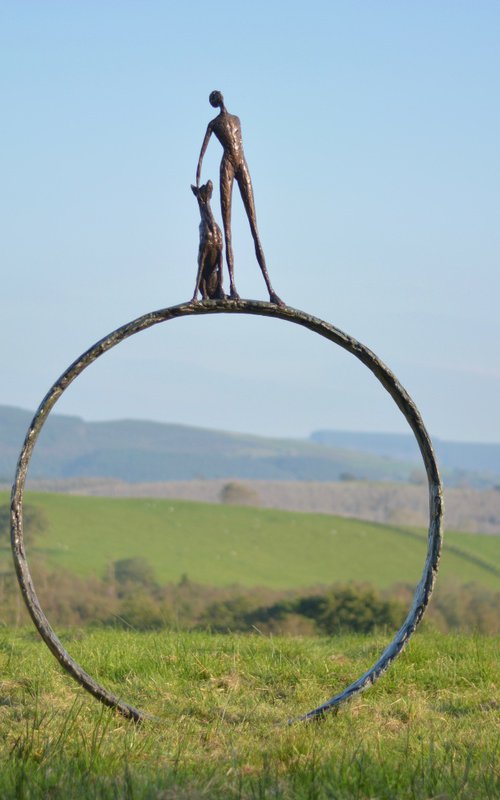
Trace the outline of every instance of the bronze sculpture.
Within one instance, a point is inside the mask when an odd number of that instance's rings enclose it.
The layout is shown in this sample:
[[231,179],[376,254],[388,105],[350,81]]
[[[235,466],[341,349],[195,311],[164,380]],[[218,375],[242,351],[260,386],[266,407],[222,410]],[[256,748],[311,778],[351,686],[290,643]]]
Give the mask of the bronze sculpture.
[[271,302],[281,306],[285,305],[273,290],[267,269],[263,250],[258,233],[252,183],[247,163],[244,155],[240,121],[238,117],[229,113],[225,107],[223,97],[220,91],[214,90],[209,97],[209,101],[212,106],[220,109],[219,115],[209,122],[200,153],[196,174],[196,185],[199,186],[203,158],[213,132],[223,147],[223,155],[220,168],[220,197],[226,248],[226,256],[230,281],[230,299],[239,299],[234,280],[234,261],[231,234],[231,209],[233,181],[237,181],[248,219],[255,247],[256,256],[268,290]]
[[198,202],[201,218],[199,229],[200,233],[200,238],[198,258],[198,269],[194,293],[191,301],[195,302],[199,290],[203,299],[226,299],[222,286],[222,273],[223,259],[222,252],[223,244],[222,233],[214,218],[210,205],[213,189],[213,185],[210,180],[202,187],[190,186]]
[[[211,92],[210,102],[221,109],[219,116],[209,123],[198,162],[196,185],[192,189],[198,200],[201,215],[198,269],[194,296],[189,302],[146,314],[122,326],[97,342],[71,364],[49,390],[39,407],[27,432],[19,458],[11,498],[11,542],[17,577],[27,608],[38,631],[52,653],[67,672],[103,704],[116,709],[127,718],[139,721],[147,717],[142,711],[126,703],[91,677],[65,649],[48,622],[36,594],[24,548],[23,515],[24,491],[31,457],[40,432],[57,400],[79,375],[97,359],[123,341],[153,326],[183,317],[219,314],[249,314],[296,324],[322,337],[353,355],[369,369],[395,402],[410,426],[419,445],[427,476],[429,499],[429,523],[427,553],[421,580],[416,588],[413,603],[402,625],[373,666],[344,689],[299,719],[319,719],[373,684],[384,673],[406,645],[422,618],[434,587],[441,552],[443,506],[441,481],[431,441],[417,407],[395,376],[377,356],[363,344],[327,322],[295,309],[286,307],[272,289],[257,230],[251,180],[243,153],[239,119],[226,112],[221,92]],[[239,299],[234,283],[230,225],[231,221],[231,196],[234,177],[238,183],[250,224],[258,261],[269,291],[271,303]],[[199,187],[202,160],[212,133],[220,140],[224,150],[221,166],[221,202],[227,246],[227,256],[231,285],[231,299],[239,302],[219,302],[202,304],[195,302],[199,289],[204,299],[224,299],[222,284],[222,234],[213,217],[210,207],[212,183]]]

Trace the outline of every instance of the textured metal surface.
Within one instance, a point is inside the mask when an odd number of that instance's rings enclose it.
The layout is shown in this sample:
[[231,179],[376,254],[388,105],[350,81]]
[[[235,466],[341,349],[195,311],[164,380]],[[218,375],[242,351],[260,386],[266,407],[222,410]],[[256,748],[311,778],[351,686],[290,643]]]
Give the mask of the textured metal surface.
[[226,246],[226,257],[230,280],[230,298],[239,299],[234,280],[234,259],[232,245],[231,222],[233,180],[237,182],[248,219],[255,248],[256,257],[262,272],[272,302],[284,307],[283,302],[273,290],[267,268],[265,258],[258,231],[253,190],[249,169],[244,155],[240,120],[237,116],[230,114],[225,107],[223,95],[217,89],[209,95],[209,101],[212,107],[220,109],[219,115],[209,122],[201,148],[196,174],[196,185],[199,186],[203,158],[213,133],[224,149],[220,167],[220,192],[221,208]]
[[210,204],[213,190],[213,183],[209,180],[206,185],[199,187],[191,185],[191,188],[198,202],[201,219],[199,230],[200,237],[198,257],[198,268],[195,288],[192,299],[194,303],[197,299],[198,291],[200,291],[202,299],[224,299],[222,267],[223,269],[223,244],[222,233],[214,218]]
[[416,589],[412,605],[401,628],[373,666],[344,690],[300,718],[304,720],[320,717],[374,683],[403,649],[420,621],[430,598],[437,573],[442,541],[442,518],[443,514],[442,487],[431,441],[417,407],[391,371],[364,345],[330,324],[296,309],[250,300],[211,300],[201,303],[189,302],[147,314],[121,327],[99,341],[77,359],[52,386],[39,407],[28,430],[18,463],[11,501],[11,541],[16,572],[24,599],[34,623],[46,644],[65,670],[93,695],[107,706],[114,707],[126,717],[139,721],[147,715],[117,697],[100,685],[68,654],[52,629],[39,603],[26,558],[23,539],[23,495],[30,459],[39,434],[51,410],[65,389],[91,364],[104,353],[129,337],[160,323],[182,317],[224,313],[259,315],[298,324],[336,344],[352,354],[368,367],[393,399],[405,417],[414,434],[420,449],[428,478],[429,516],[428,549],[421,580]]

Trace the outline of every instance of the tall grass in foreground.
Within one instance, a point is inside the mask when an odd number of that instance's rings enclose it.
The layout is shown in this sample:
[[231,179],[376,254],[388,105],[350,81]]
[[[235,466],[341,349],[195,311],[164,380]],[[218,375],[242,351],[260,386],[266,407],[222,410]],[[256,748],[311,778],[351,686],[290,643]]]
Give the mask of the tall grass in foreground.
[[139,726],[127,722],[86,695],[64,674],[33,630],[13,631],[0,631],[0,798],[130,798],[136,800],[147,798],[315,798],[441,798],[497,798],[499,719],[494,670],[499,641],[489,637],[419,634],[377,686],[322,722],[285,724],[343,687],[373,663],[387,640],[383,635],[303,639],[188,633],[145,634],[104,631],[78,633],[61,637],[71,652],[91,673],[118,694],[156,717]]

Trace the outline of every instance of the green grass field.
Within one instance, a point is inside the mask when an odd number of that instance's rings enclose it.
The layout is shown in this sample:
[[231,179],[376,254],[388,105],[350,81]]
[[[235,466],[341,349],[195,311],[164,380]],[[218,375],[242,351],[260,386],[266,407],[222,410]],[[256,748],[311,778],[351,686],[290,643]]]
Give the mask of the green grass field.
[[[28,495],[28,502],[43,507],[50,523],[48,531],[37,539],[33,548],[28,548],[30,564],[41,558],[48,567],[61,567],[82,576],[103,575],[112,561],[141,555],[152,563],[158,582],[177,581],[183,573],[196,582],[216,585],[239,584],[249,586],[261,585],[273,588],[291,588],[345,581],[369,582],[383,589],[398,581],[416,583],[422,573],[426,544],[426,532],[324,515],[166,500],[116,499],[48,494]],[[500,537],[452,532],[446,532],[440,580],[463,584],[471,582],[493,589],[497,586],[500,573]],[[4,559],[11,558],[5,546],[2,551]],[[5,494],[0,502],[8,502]]]
[[[101,706],[65,675],[33,628],[0,629],[0,798],[26,800],[122,800],[274,799],[293,800],[478,800],[498,798],[499,695],[496,687],[499,638],[419,632],[390,670],[373,688],[321,722],[286,724],[345,687],[375,662],[393,633],[308,638],[164,631],[153,633],[88,628],[57,631],[66,649],[97,679],[123,699],[150,713],[154,719],[137,726]],[[170,501],[109,499],[42,494],[29,496],[28,502],[44,508],[50,525],[29,550],[30,560],[85,576],[103,575],[112,561],[133,556],[148,558],[159,581],[178,581],[183,572],[201,583],[291,588],[345,580],[368,581],[381,589],[397,581],[417,581],[423,568],[426,532],[325,516]],[[499,538],[453,532],[446,536],[440,580],[461,584],[471,581],[494,589],[498,582]],[[8,548],[2,548],[2,561],[11,561]]]
[[478,800],[498,798],[499,697],[496,689],[498,642],[489,637],[418,634],[391,669],[373,688],[321,722],[285,724],[342,688],[374,661],[387,641],[382,636],[334,637],[330,639],[270,638],[255,636],[213,636],[205,634],[145,634],[105,631],[64,635],[65,646],[104,684],[157,717],[138,726],[105,709],[64,674],[33,630],[0,630],[0,798],[71,800],[90,798],[97,800],[151,800],[243,798],[247,800],[353,800]]

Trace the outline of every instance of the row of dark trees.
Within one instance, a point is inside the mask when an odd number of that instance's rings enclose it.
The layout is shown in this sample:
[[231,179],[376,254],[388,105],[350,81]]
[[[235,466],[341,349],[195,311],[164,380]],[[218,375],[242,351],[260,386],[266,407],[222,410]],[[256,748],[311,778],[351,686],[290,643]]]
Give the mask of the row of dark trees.
[[[331,635],[347,632],[368,633],[378,629],[396,630],[403,620],[411,603],[413,587],[398,584],[383,593],[368,585],[339,585],[313,587],[307,590],[281,591],[259,587],[247,588],[239,586],[217,587],[199,584],[184,576],[176,583],[160,585],[155,582],[151,566],[142,558],[118,560],[109,566],[106,577],[84,579],[59,570],[55,574],[39,565],[33,570],[38,596],[49,619],[55,626],[80,626],[91,625],[114,626],[145,630],[171,629],[294,635]],[[452,587],[438,586],[424,622],[444,632],[454,630],[476,631],[488,634],[500,634],[500,594],[474,585]],[[14,574],[11,569],[0,575],[0,625],[20,625],[29,623]]]

